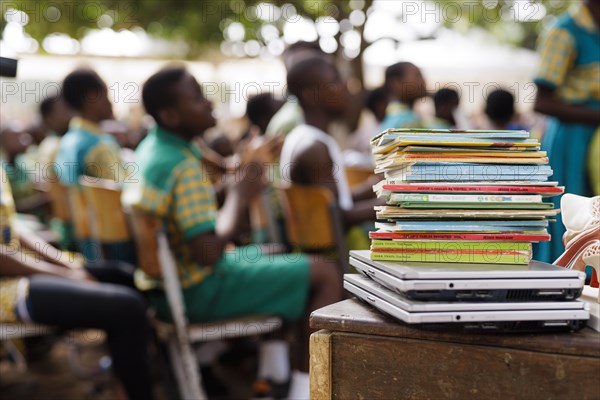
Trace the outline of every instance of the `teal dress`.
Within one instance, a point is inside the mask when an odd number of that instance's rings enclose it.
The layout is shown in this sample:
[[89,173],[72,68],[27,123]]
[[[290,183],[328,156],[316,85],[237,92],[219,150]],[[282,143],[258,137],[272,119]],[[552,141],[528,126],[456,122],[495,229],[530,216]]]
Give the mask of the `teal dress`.
[[383,131],[388,129],[403,128],[422,128],[424,125],[418,115],[408,106],[398,101],[393,101],[388,106],[386,110],[386,115],[380,126],[380,130]]
[[[551,28],[542,35],[538,50],[540,55],[540,65],[534,83],[555,89],[555,94],[564,102],[600,111],[600,33],[591,16],[590,11],[581,3],[573,12],[561,16]],[[576,123],[568,123],[550,117],[541,144],[542,150],[546,150],[554,173],[551,179],[566,187],[564,192],[585,196],[592,196],[591,183],[586,164],[590,143],[598,126]],[[546,262],[554,262],[564,251],[562,240],[565,229],[559,217],[556,223],[550,224],[549,231],[552,237],[551,242],[544,242],[534,247],[534,258]],[[553,198],[556,207],[560,208],[560,196]]]

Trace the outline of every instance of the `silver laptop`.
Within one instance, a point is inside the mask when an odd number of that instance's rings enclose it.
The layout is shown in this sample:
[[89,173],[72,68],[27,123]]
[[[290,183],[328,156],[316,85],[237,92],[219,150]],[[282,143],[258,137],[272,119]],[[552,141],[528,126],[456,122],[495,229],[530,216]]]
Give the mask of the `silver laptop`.
[[413,300],[403,297],[370,279],[357,274],[345,274],[344,279],[344,288],[361,300],[375,307],[381,311],[409,324],[419,324],[424,327],[436,329],[453,330],[492,331],[569,331],[581,329],[589,317],[586,303],[578,301],[566,302],[493,303],[465,303],[455,302],[427,303]]
[[545,263],[534,261],[527,265],[471,264],[447,263],[415,263],[372,261],[370,257],[370,251],[350,251],[350,264],[359,272],[392,290],[397,292],[410,299],[430,301],[489,301],[506,302],[573,300],[581,295],[585,281],[585,272],[569,270]]

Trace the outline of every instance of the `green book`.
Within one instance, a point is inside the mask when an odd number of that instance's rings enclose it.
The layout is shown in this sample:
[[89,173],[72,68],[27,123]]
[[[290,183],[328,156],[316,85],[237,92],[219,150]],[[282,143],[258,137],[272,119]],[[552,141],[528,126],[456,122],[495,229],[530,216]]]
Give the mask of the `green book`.
[[553,209],[553,203],[479,203],[474,202],[466,203],[459,203],[451,202],[451,203],[419,201],[405,201],[407,202],[395,203],[387,203],[389,204],[409,209],[413,208],[420,209]]
[[375,261],[419,262],[424,262],[433,263],[437,262],[444,263],[475,263],[498,264],[528,264],[531,260],[531,254],[526,252],[523,254],[508,255],[496,254],[476,255],[468,253],[461,254],[433,253],[403,253],[379,252],[371,251],[371,259]]
[[409,240],[396,240],[374,239],[371,243],[372,249],[409,250],[417,250],[452,251],[481,251],[490,252],[513,251],[531,251],[531,243],[523,242],[513,242],[465,241]]

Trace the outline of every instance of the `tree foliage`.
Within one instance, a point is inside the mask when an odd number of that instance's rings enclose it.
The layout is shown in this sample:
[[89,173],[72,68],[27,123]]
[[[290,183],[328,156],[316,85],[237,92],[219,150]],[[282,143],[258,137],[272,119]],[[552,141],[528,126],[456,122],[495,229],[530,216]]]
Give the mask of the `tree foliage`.
[[[218,46],[224,39],[224,28],[227,23],[239,21],[245,28],[244,40],[256,40],[262,43],[260,28],[265,24],[274,25],[281,32],[286,21],[303,16],[314,20],[321,16],[330,16],[339,21],[345,19],[352,10],[350,1],[340,0],[319,1],[315,0],[265,0],[261,1],[221,0],[196,1],[158,0],[133,0],[129,1],[107,0],[55,0],[51,1],[22,0],[20,1],[2,1],[2,15],[10,9],[21,10],[28,15],[29,21],[24,30],[34,38],[41,42],[46,35],[56,32],[64,33],[76,39],[81,39],[88,29],[98,29],[110,17],[110,27],[115,30],[128,29],[140,27],[156,37],[184,39],[191,46],[190,57],[194,58],[208,46]],[[500,41],[533,49],[538,34],[544,25],[556,15],[565,11],[571,2],[563,0],[437,0],[429,3],[437,5],[442,25],[457,30],[466,31],[474,27],[480,27],[493,34]],[[421,6],[421,1],[406,2],[405,13]],[[269,16],[270,8],[261,8],[261,2],[276,5],[278,11]],[[366,12],[371,4],[373,0],[361,2]],[[2,31],[7,22],[2,18]]]

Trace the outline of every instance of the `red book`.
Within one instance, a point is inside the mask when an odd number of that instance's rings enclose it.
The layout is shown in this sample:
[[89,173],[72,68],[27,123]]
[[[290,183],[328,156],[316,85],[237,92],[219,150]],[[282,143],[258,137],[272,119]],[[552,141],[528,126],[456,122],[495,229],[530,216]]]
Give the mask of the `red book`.
[[488,186],[484,185],[478,186],[473,186],[463,185],[465,186],[451,185],[446,186],[438,185],[413,185],[391,184],[385,184],[381,187],[385,190],[396,192],[430,192],[434,193],[438,192],[459,192],[496,193],[530,193],[553,194],[560,194],[564,192],[564,188],[553,186]]
[[374,239],[380,239],[425,240],[454,240],[477,241],[512,241],[535,242],[546,241],[550,240],[550,234],[528,234],[506,233],[499,234],[489,233],[421,233],[399,232],[369,232],[369,238]]
[[379,248],[370,246],[371,252],[380,253],[414,254],[454,254],[477,255],[499,255],[508,256],[519,255],[528,253],[528,250],[475,250],[471,249],[465,250],[460,249],[456,250],[450,249],[408,249],[402,248],[398,249],[390,248]]

